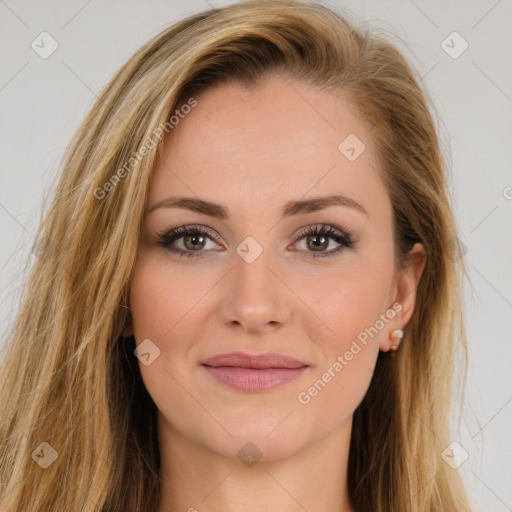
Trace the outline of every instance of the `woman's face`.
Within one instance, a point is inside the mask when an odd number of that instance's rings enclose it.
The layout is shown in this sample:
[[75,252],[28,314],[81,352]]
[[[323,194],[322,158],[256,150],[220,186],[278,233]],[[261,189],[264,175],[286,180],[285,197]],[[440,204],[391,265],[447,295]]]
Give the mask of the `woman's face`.
[[[379,350],[390,350],[389,332],[405,325],[411,316],[420,269],[414,268],[395,277],[390,199],[376,171],[378,165],[369,135],[349,103],[305,84],[274,76],[250,93],[233,84],[223,84],[197,95],[197,104],[166,137],[163,155],[157,162],[151,182],[141,242],[130,286],[130,302],[135,340],[139,348],[139,366],[148,391],[159,409],[160,419],[169,432],[223,456],[236,457],[253,450],[252,456],[272,460],[296,453],[333,434],[350,431],[352,415],[368,390]],[[275,359],[261,364],[268,369],[222,368],[225,364],[242,365],[237,358],[214,369],[203,364],[210,357],[237,351],[250,355],[275,353],[300,361],[300,369],[283,369],[284,363]],[[159,234],[188,226],[192,232],[161,240]],[[178,208],[161,202],[170,198],[187,197]],[[338,201],[321,199],[337,195]],[[320,233],[306,231],[320,227]],[[194,225],[205,231],[193,232]]]

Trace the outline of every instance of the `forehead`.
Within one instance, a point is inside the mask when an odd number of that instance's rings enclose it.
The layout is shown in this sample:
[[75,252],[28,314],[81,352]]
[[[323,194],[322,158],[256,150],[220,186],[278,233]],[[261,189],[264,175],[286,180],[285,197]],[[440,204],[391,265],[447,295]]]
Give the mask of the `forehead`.
[[300,198],[306,194],[315,195],[342,193],[366,203],[381,199],[387,195],[378,175],[372,140],[354,107],[348,101],[301,82],[272,76],[250,91],[234,83],[227,83],[208,89],[196,96],[197,104],[165,138],[162,158],[156,162],[150,189],[149,205],[170,195],[194,195],[217,202],[230,202],[230,209],[255,213],[264,206],[266,210],[274,208],[279,209],[286,200]]

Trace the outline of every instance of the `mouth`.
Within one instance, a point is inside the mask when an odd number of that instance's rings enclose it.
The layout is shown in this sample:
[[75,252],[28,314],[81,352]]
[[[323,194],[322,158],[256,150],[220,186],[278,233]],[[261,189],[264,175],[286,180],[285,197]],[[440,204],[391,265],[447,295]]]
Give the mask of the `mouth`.
[[255,355],[251,355],[241,352],[233,352],[228,354],[222,354],[205,360],[202,365],[207,372],[218,382],[233,389],[251,392],[258,392],[271,390],[294,380],[301,376],[309,367],[309,365],[296,359],[274,353]]

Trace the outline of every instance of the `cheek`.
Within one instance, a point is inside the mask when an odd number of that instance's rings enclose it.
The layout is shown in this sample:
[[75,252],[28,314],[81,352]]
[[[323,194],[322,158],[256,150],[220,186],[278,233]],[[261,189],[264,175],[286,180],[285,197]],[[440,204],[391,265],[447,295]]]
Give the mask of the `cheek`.
[[393,242],[385,225],[380,228],[367,237],[367,242],[336,278],[331,280],[332,286],[329,292],[330,297],[326,304],[326,318],[330,322],[342,343],[349,343],[361,333],[365,333],[377,324],[377,333],[372,329],[373,336],[369,339],[377,348],[380,337],[386,333],[390,326],[379,321],[390,305],[390,291],[392,286],[394,266],[393,251]]
[[[373,261],[357,257],[359,261],[354,258],[354,264],[348,264],[327,277],[318,275],[314,278],[295,282],[297,292],[303,299],[305,304],[316,313],[317,321],[304,323],[302,327],[310,333],[310,339],[318,340],[326,352],[331,355],[349,346],[352,340],[375,324],[392,304],[388,304],[390,287],[392,279],[392,260],[382,259],[378,261]],[[379,334],[385,330],[379,321]],[[317,328],[322,328],[321,332],[326,334],[321,336]],[[373,337],[377,345],[378,334]],[[298,283],[302,283],[299,289]]]
[[[196,322],[191,310],[201,295],[201,290],[186,285],[186,281],[190,284],[190,278],[178,273],[170,271],[168,264],[153,255],[141,251],[133,271],[130,283],[130,306],[133,323],[133,332],[139,353],[150,352],[150,364],[145,364],[144,358],[139,356],[139,367],[144,385],[159,410],[168,418],[172,418],[175,426],[183,430],[187,429],[191,422],[200,424],[205,419],[200,408],[194,407],[183,387],[189,380],[187,362],[188,346],[194,343],[194,332],[187,327]],[[187,293],[176,293],[177,289],[187,290]],[[175,411],[187,411],[186,416]]]
[[174,271],[165,258],[141,252],[133,272],[130,283],[130,307],[133,321],[134,333],[136,341],[154,337],[160,344],[164,344],[180,328],[182,319],[191,311],[204,292],[193,275]]
[[377,346],[383,329],[379,318],[386,310],[388,306],[386,293],[389,287],[384,282],[380,282],[360,276],[354,276],[349,279],[343,280],[338,289],[332,292],[331,296],[324,309],[325,321],[335,333],[335,339],[334,346],[338,349],[346,348],[352,340],[358,338],[364,340],[364,334],[378,322],[378,333],[372,330],[373,336],[370,337]]
[[392,279],[392,258],[383,256],[379,259],[367,259],[361,258],[359,262],[342,269],[328,280],[329,287],[317,280],[315,285],[303,289],[303,295],[322,321],[314,323],[317,330],[323,325],[329,328],[321,330],[326,334],[319,336],[319,331],[312,328],[313,324],[309,322],[302,325],[310,339],[314,339],[321,354],[321,363],[298,398],[298,402],[305,408],[304,414],[314,416],[319,413],[326,422],[334,424],[341,421],[353,412],[363,399],[370,384],[379,352],[379,344],[381,337],[386,337],[391,328],[394,311],[390,310],[387,315],[390,284]]
[[[217,277],[206,275],[201,279],[191,265],[187,270],[171,266],[165,255],[140,251],[130,282],[130,305],[133,327],[133,333],[138,346],[144,342],[158,354],[150,365],[145,365],[141,359],[139,365],[144,382],[152,398],[158,403],[160,397],[179,396],[183,394],[178,382],[186,382],[197,355],[194,351],[195,346],[201,345],[205,330],[203,326],[205,319],[204,307],[208,306],[208,301],[203,299],[207,293],[215,284]],[[156,347],[147,343],[148,338]]]
[[359,332],[359,326],[355,323],[364,324],[361,318],[357,318],[346,325],[340,320],[336,325],[337,343],[322,344],[323,354],[322,360],[326,363],[317,366],[310,379],[306,380],[295,396],[297,428],[309,430],[307,434],[310,439],[321,439],[328,435],[334,430],[347,428],[355,411],[362,401],[370,385],[379,351],[379,346],[377,340],[370,340],[366,344],[355,338]]

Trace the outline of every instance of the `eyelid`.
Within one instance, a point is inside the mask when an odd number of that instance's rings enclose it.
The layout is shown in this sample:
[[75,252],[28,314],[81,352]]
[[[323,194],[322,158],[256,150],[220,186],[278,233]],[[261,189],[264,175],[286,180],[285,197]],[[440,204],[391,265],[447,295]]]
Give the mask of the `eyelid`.
[[305,236],[309,235],[316,230],[329,232],[330,234],[335,235],[342,237],[344,236],[349,237],[351,233],[349,230],[344,229],[340,229],[330,224],[324,223],[319,223],[315,224],[310,224],[297,230],[294,235],[294,238],[299,239],[303,238]]
[[[172,228],[166,228],[156,233],[155,240],[157,244],[172,251],[170,244],[190,234],[190,232],[196,232],[209,238],[218,245],[222,246],[224,245],[219,235],[206,226],[199,224],[187,224]],[[176,249],[177,252],[187,252],[191,253],[195,251],[181,251],[180,249]],[[198,253],[203,252],[209,252],[207,251],[197,251]]]

